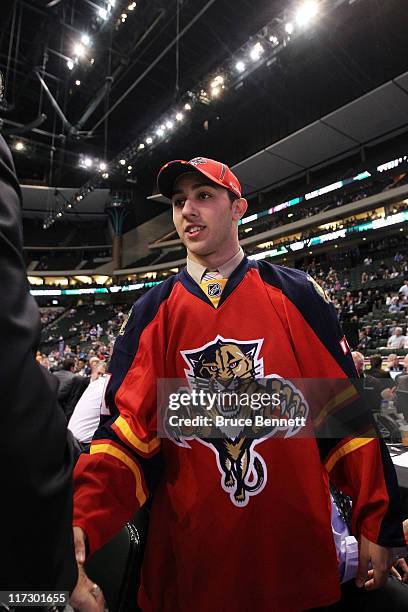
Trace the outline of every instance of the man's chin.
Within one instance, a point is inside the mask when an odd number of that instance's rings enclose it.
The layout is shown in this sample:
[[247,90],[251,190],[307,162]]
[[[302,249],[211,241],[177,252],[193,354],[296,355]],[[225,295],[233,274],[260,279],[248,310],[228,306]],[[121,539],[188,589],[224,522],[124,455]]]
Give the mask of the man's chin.
[[185,244],[188,253],[202,257],[210,256],[213,252],[213,249],[210,248],[209,245],[204,242],[192,242],[186,239]]

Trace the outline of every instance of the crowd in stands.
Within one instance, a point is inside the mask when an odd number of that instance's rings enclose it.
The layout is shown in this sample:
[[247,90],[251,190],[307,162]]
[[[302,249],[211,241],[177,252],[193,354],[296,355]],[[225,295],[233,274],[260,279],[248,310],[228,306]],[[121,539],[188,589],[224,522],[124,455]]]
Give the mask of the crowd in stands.
[[[318,204],[314,204],[311,200],[306,200],[302,203],[281,210],[251,223],[253,233],[257,233],[282,226],[345,205],[368,197],[389,189],[396,186],[400,186],[408,181],[408,175],[404,173],[393,177],[383,177],[378,181],[378,177],[367,179],[361,184],[357,184],[353,183],[345,188],[339,193],[337,190],[332,193],[325,194],[318,199]],[[240,237],[242,238],[251,235],[244,224],[240,229]],[[402,211],[407,209],[408,205],[404,203],[398,206],[398,211]],[[397,211],[390,208],[389,215]],[[350,220],[350,226],[354,222]]]

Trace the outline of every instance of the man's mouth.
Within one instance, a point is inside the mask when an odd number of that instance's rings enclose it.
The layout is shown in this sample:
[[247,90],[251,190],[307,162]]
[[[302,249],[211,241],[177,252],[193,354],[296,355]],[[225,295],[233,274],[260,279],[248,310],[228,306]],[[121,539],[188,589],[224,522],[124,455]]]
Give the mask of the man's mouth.
[[195,238],[201,235],[202,232],[205,228],[205,226],[196,224],[191,224],[185,227],[185,234],[190,238]]

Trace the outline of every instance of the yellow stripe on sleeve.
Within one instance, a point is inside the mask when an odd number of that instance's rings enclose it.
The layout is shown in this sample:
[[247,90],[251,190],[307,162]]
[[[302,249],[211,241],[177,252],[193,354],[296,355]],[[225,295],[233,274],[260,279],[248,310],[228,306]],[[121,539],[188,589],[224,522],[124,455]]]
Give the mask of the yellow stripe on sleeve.
[[104,453],[114,457],[126,465],[131,471],[135,479],[136,487],[135,495],[140,506],[144,504],[147,498],[143,486],[141,473],[138,466],[131,458],[118,448],[109,444],[92,444],[90,448],[90,454]]
[[160,447],[160,441],[157,437],[146,443],[139,439],[134,433],[125,419],[121,415],[115,420],[114,424],[120,431],[128,443],[135,449],[144,453],[149,454],[156,450]]
[[325,466],[328,473],[330,473],[334,467],[337,462],[343,457],[352,452],[364,446],[373,441],[373,438],[354,438],[342,446],[329,457],[325,463]]
[[344,403],[348,403],[359,396],[352,384],[346,388],[342,391],[336,396],[331,398],[322,409],[318,416],[314,419],[314,426],[319,427],[328,415],[335,412],[336,408],[338,408],[344,404]]

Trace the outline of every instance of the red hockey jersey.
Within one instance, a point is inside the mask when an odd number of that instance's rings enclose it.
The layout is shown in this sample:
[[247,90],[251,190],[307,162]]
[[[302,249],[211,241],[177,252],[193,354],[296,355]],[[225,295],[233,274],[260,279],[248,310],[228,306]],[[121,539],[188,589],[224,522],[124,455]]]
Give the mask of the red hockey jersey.
[[[249,443],[248,463],[251,482],[241,479],[239,491],[237,474],[227,476],[221,446],[211,441],[190,440],[185,446],[157,436],[157,379],[185,377],[189,366],[194,369],[206,349],[200,368],[214,368],[221,379],[258,366],[264,377],[274,374],[288,378],[343,378],[357,375],[333,307],[305,273],[245,258],[227,281],[217,309],[185,270],[145,294],[133,307],[129,320],[116,341],[110,369],[112,376],[106,395],[112,418],[96,432],[89,455],[82,455],[75,470],[75,524],[84,529],[91,553],[107,542],[152,494],[152,507],[138,603],[144,612],[207,612],[212,609],[288,612],[331,604],[340,597],[337,559],[332,536],[328,477],[353,498],[353,523],[355,535],[362,533],[370,540],[386,546],[400,546],[403,542],[395,474],[387,451],[380,440],[368,438],[325,440],[270,437]],[[252,486],[257,475],[260,486]]]

